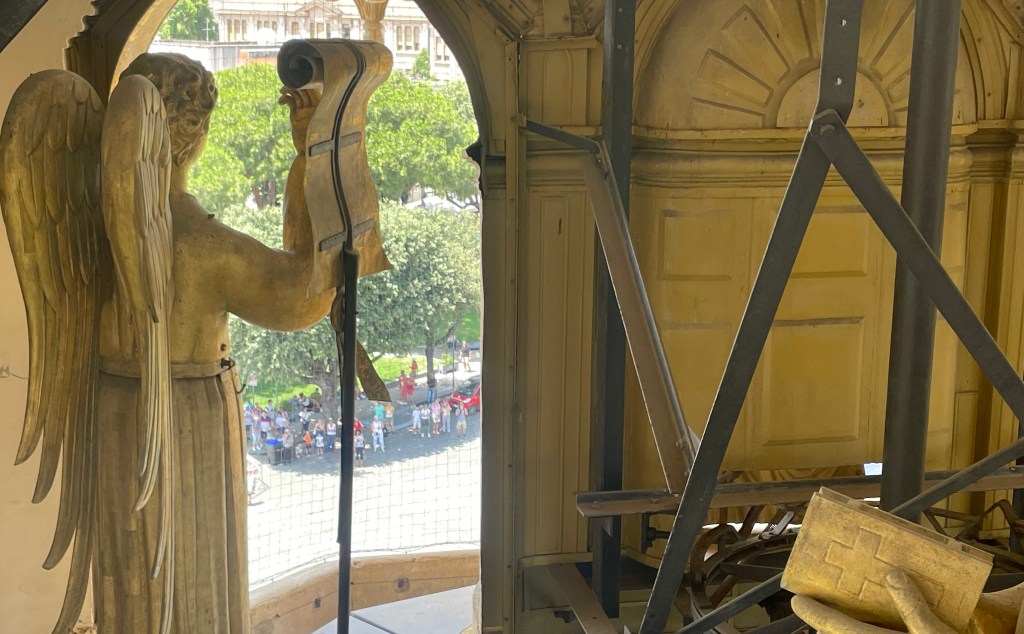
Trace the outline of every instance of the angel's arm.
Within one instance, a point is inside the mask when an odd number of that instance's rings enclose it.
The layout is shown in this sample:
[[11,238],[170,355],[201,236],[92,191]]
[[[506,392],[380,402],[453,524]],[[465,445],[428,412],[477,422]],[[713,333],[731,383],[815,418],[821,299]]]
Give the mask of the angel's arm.
[[307,284],[312,274],[314,246],[311,222],[304,195],[305,153],[304,143],[306,128],[318,102],[318,96],[311,91],[287,92],[281,100],[291,108],[293,136],[298,152],[287,178],[284,199],[284,250],[271,249],[256,240],[240,234],[234,235],[233,270],[241,274],[241,282],[230,284],[225,291],[228,311],[258,326],[278,330],[296,330],[312,326],[326,315],[334,298],[333,290],[311,298],[306,297]]

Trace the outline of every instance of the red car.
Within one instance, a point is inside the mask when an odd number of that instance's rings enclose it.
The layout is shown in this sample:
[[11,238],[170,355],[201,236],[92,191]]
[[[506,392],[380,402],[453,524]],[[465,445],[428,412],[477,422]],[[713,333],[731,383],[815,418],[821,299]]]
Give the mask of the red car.
[[481,404],[480,394],[481,384],[479,378],[474,378],[465,382],[452,394],[448,400],[449,407],[453,407],[457,405],[463,408],[470,414],[474,413],[480,410]]

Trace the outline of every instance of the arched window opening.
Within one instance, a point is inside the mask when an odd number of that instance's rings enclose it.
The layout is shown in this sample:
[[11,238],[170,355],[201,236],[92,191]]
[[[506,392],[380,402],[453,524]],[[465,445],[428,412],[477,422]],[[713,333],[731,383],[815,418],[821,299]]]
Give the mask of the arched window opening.
[[[393,34],[394,70],[374,95],[368,108],[366,138],[372,174],[380,199],[380,226],[391,270],[360,279],[359,338],[392,395],[392,404],[358,398],[355,409],[362,426],[362,458],[355,472],[353,554],[376,552],[408,553],[426,548],[477,550],[480,537],[482,300],[480,285],[480,197],[477,167],[463,153],[479,136],[466,84],[456,64],[435,64],[429,52],[415,54],[435,41],[426,17],[404,9],[384,15],[383,30]],[[303,333],[276,333],[234,319],[231,323],[231,351],[244,386],[247,462],[251,469],[248,523],[250,584],[267,584],[299,567],[337,557],[338,423],[342,393],[333,331],[326,321]],[[244,2],[231,2],[232,18],[217,14],[218,2],[211,2],[215,19],[225,19],[226,31],[203,48],[163,39],[151,45],[151,52],[178,52],[196,59],[213,71],[219,94],[204,152],[190,176],[190,190],[205,209],[219,220],[277,249],[283,246],[281,231],[287,174],[295,155],[288,109],[277,104],[279,82],[274,65],[279,44],[266,42],[258,32],[286,25],[290,37],[351,37],[354,17],[343,20],[321,13],[322,3],[294,7],[283,17],[280,6],[253,1],[247,10]]]

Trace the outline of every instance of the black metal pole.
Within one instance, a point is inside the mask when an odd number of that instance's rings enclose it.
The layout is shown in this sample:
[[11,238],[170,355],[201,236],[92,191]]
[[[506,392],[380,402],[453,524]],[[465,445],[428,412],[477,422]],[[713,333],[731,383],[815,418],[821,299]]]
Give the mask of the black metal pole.
[[[911,65],[908,117],[901,204],[933,251],[938,252],[941,246],[961,8],[961,0],[917,1]],[[884,438],[881,508],[889,510],[918,495],[922,491],[927,434],[935,326],[935,306],[903,262],[897,262],[895,283]]]
[[[626,360],[626,338],[619,307],[599,240],[596,236],[595,274],[594,382],[592,413],[590,478],[592,490],[621,490],[623,479],[624,392]],[[602,92],[602,133],[610,152],[611,166],[619,184],[623,207],[628,215],[631,170],[634,48],[636,0],[605,0],[604,68]],[[621,568],[621,517],[590,520],[589,526],[593,559],[591,586],[607,616],[614,619],[619,616]]]
[[358,265],[359,255],[348,245],[343,252],[344,286],[336,296],[331,315],[332,323],[335,329],[341,368],[342,411],[339,498],[339,521],[338,530],[339,560],[338,613],[337,634],[349,634],[352,526],[354,451],[354,421],[356,366],[356,320]]

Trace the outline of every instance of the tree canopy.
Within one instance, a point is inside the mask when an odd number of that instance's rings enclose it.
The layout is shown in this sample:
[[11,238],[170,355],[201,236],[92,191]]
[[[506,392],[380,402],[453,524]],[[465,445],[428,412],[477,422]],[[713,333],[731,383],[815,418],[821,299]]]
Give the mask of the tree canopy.
[[417,55],[414,61],[411,71],[411,76],[416,79],[424,80],[428,80],[432,78],[431,74],[430,53],[429,48],[423,48]]
[[259,208],[278,203],[295,150],[291,139],[288,108],[277,103],[280,85],[275,66],[268,64],[255,63],[215,73],[215,80],[218,91],[218,104],[211,116],[209,136],[202,156],[193,169],[190,182],[197,198],[213,212],[250,200]]
[[[367,159],[381,200],[402,201],[417,184],[461,206],[474,206],[478,191],[476,168],[462,153],[478,137],[468,89],[464,81],[437,84],[427,81],[413,81],[397,71],[376,91],[367,108]],[[257,63],[215,73],[219,102],[212,115],[206,150],[193,169],[191,180],[196,197],[214,212],[248,199],[260,207],[277,203],[294,154],[290,136],[287,108],[276,104],[280,84],[274,66]]]
[[[420,347],[426,348],[429,372],[433,366],[433,346],[456,328],[462,315],[478,309],[480,298],[479,266],[480,260],[478,215],[472,212],[431,211],[387,203],[381,207],[381,228],[384,248],[392,264],[391,270],[365,277],[360,281],[358,294],[359,338],[371,354],[405,354]],[[229,323],[233,354],[244,376],[255,371],[262,382],[285,385],[316,378],[325,369],[333,367],[336,354],[333,330],[326,319],[307,331],[288,333],[268,331],[232,317]],[[220,217],[226,224],[255,237],[271,247],[281,248],[282,211],[277,205],[256,210],[234,205]],[[331,393],[331,385],[322,385],[325,394]]]
[[381,199],[404,201],[412,187],[419,185],[455,202],[473,199],[478,193],[476,167],[463,156],[463,151],[477,139],[477,132],[468,90],[464,82],[449,82],[439,86],[427,81],[415,81],[396,71],[376,92],[369,103],[367,117],[367,147],[368,159]]
[[455,212],[410,208],[394,204],[384,204],[381,209],[381,228],[384,248],[392,264],[392,269],[362,279],[359,288],[359,336],[369,352],[403,354],[421,346],[425,346],[429,373],[432,368],[433,346],[457,326],[462,314],[477,309],[480,298],[480,249],[478,215],[470,211]]
[[207,40],[214,41],[218,40],[217,23],[207,0],[178,0],[161,26],[158,33],[161,38],[167,40]]
[[[361,279],[359,295],[359,337],[372,355],[404,354],[425,346],[428,357],[428,372],[433,370],[433,346],[457,326],[461,315],[478,310],[480,261],[478,215],[473,212],[434,211],[405,207],[392,201],[417,183],[463,200],[476,194],[475,170],[460,153],[475,137],[475,122],[464,82],[437,85],[411,81],[396,73],[374,99],[368,117],[368,156],[377,183],[392,183],[392,190],[382,190],[381,228],[384,246],[394,269]],[[201,159],[193,169],[190,187],[201,203],[224,222],[274,248],[282,247],[282,213],[280,195],[295,151],[291,141],[287,107],[276,105],[279,82],[272,65],[254,64],[216,73],[220,101],[212,116],[208,141]],[[288,386],[304,381],[320,384],[328,402],[336,392],[338,381],[334,334],[327,319],[305,332],[283,333],[264,330],[232,317],[229,324],[232,353],[244,378],[254,372],[262,385]],[[406,183],[396,185],[399,173]]]

